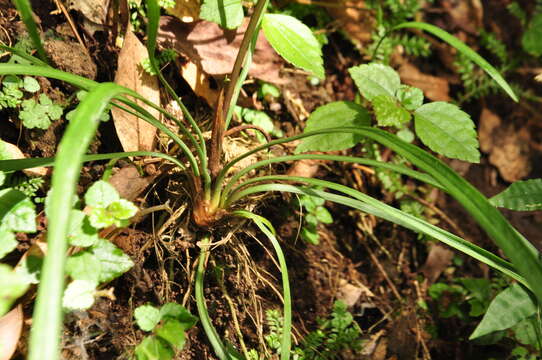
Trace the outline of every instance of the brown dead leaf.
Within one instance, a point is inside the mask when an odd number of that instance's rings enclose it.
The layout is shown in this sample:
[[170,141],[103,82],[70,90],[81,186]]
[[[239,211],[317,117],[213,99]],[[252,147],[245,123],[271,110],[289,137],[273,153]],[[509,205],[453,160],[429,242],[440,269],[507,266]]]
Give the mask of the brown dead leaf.
[[106,21],[110,0],[70,0],[68,4],[68,8],[79,11],[89,20],[96,24],[104,25]]
[[428,99],[435,101],[450,101],[449,92],[449,84],[446,79],[422,73],[417,67],[412,64],[405,61],[400,67],[398,72],[401,78],[402,82],[408,85],[420,88]]
[[371,35],[374,23],[374,17],[366,9],[364,0],[341,0],[339,6],[331,6],[327,8],[328,13],[341,24],[340,25],[349,36],[356,46],[360,47],[362,43],[367,42],[371,39]]
[[109,183],[116,189],[121,197],[131,201],[137,198],[153,181],[157,175],[142,177],[135,166],[130,166],[122,168],[109,179]]
[[511,125],[503,124],[500,117],[486,108],[484,108],[480,116],[479,135],[481,150],[489,154],[489,162],[496,167],[503,179],[509,182],[514,182],[523,179],[531,172],[530,151],[529,145],[530,141],[530,132],[524,127],[518,130]]
[[[0,141],[4,145],[4,149],[9,153],[11,159],[23,159],[26,157],[21,150],[15,145],[4,141]],[[36,168],[31,168],[23,170],[24,173],[29,176],[46,176],[48,173],[48,169],[44,167],[34,167]]]
[[[200,21],[190,24],[186,24],[171,16],[163,16],[160,20],[160,26],[157,40],[161,46],[175,49],[201,68],[205,73],[215,76],[221,76],[231,73],[242,39],[248,24],[247,18],[237,30],[225,31],[216,24],[208,21]],[[254,77],[267,82],[276,83],[284,82],[279,77],[281,60],[261,32],[259,36],[249,74]]]
[[188,60],[183,64],[179,66],[181,70],[181,75],[193,90],[195,94],[205,99],[210,106],[214,108],[217,104],[219,94],[219,90],[211,87],[211,80],[209,75],[203,71],[201,67],[193,62]]
[[292,176],[298,176],[310,178],[314,177],[317,173],[319,169],[319,165],[324,162],[321,160],[299,160],[292,165],[287,172],[287,175]]
[[[127,31],[123,47],[120,52],[118,60],[118,69],[115,78],[115,82],[137,92],[148,100],[160,105],[160,96],[158,80],[143,70],[140,64],[143,59],[147,58],[147,50],[132,31]],[[124,151],[149,151],[153,149],[156,132],[156,128],[142,120],[117,108],[113,108],[112,113],[118,137],[123,147]],[[153,109],[137,100],[134,100],[141,106],[151,113],[154,117],[159,118],[159,112]]]
[[477,34],[479,29],[483,27],[483,7],[480,0],[465,0],[461,1],[446,1],[442,2],[442,6],[446,12],[450,15],[455,25],[466,32],[473,34]]
[[428,280],[430,284],[434,283],[442,273],[451,263],[452,259],[454,255],[454,252],[438,244],[433,244],[430,249],[429,254],[424,265],[420,269],[420,270]]
[[24,317],[23,316],[22,306],[19,305],[0,318],[0,360],[9,360],[15,352],[17,347],[17,344],[21,335]]
[[176,4],[174,8],[170,9],[166,9],[167,13],[176,17],[183,22],[188,23],[193,22],[199,19],[200,7],[200,0],[176,0]]

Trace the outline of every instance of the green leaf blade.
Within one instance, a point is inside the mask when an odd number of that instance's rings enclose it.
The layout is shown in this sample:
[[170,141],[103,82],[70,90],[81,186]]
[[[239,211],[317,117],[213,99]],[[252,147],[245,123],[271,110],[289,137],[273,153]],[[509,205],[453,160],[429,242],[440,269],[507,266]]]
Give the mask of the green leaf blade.
[[542,179],[533,179],[529,180],[516,182],[511,185],[507,189],[490,199],[491,203],[496,206],[518,211],[529,211],[542,210]]
[[489,306],[485,316],[469,338],[471,340],[494,332],[507,329],[515,325],[534,314],[536,311],[536,306],[527,292],[519,284],[513,284],[498,294]]
[[411,117],[410,113],[397,102],[396,99],[391,97],[387,95],[379,95],[374,97],[372,101],[372,105],[375,112],[376,117],[377,121],[380,126],[393,126],[397,128],[400,128],[410,121]]
[[200,18],[216,23],[226,29],[235,29],[242,24],[244,16],[243,9],[241,0],[204,0],[200,9]]
[[468,114],[462,111],[455,105],[444,102],[434,102],[423,105],[416,110],[414,114],[416,132],[421,141],[432,150],[448,157],[478,163],[480,158],[480,154],[478,148],[477,134],[474,128],[474,124]]
[[[310,116],[307,122],[304,132],[307,132],[330,128],[345,126],[368,126],[371,122],[369,114],[366,109],[352,102],[342,101],[327,104],[316,109]],[[340,134],[334,133],[332,134],[323,134],[303,139],[296,149],[296,153],[311,151],[326,151],[343,150],[355,146],[363,137],[349,133]]]
[[266,14],[263,18],[262,25],[263,30],[267,39],[274,49],[286,60],[296,66],[312,73],[322,80],[325,76],[322,53],[320,45],[310,28],[295,18],[290,16],[278,14]]
[[100,239],[91,249],[93,254],[97,257],[101,265],[101,272],[99,278],[100,283],[108,282],[118,277],[128,271],[134,264],[132,260],[117,247],[108,240]]
[[385,95],[394,98],[397,91],[401,87],[400,77],[394,69],[386,65],[374,63],[353,67],[348,70],[356,85],[363,96],[363,97],[372,102],[374,98],[380,95]]
[[156,325],[160,322],[160,310],[151,305],[142,305],[135,309],[134,316],[139,327],[144,331],[152,331]]

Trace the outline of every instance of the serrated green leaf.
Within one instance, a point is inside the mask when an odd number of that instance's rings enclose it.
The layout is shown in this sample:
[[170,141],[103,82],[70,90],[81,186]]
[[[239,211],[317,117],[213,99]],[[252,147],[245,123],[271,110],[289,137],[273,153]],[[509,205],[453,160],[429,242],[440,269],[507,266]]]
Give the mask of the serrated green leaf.
[[37,128],[39,129],[46,130],[50,126],[51,122],[48,115],[45,107],[39,104],[33,99],[29,99],[22,102],[22,109],[19,113],[19,118],[23,123],[24,126],[29,129]]
[[135,349],[135,353],[137,360],[171,360],[174,355],[174,351],[166,344],[160,339],[154,336],[150,336],[145,338]]
[[68,240],[71,246],[87,247],[91,246],[97,242],[99,238],[97,229],[92,226],[87,215],[79,210],[72,210],[70,214],[70,222],[68,234]]
[[19,297],[25,293],[29,285],[22,276],[15,272],[9,266],[4,264],[0,264],[0,317],[7,313],[11,306],[14,301]]
[[84,310],[89,308],[93,305],[94,301],[94,296],[96,289],[97,283],[92,281],[86,280],[75,280],[68,284],[68,285],[64,292],[63,301],[63,307],[67,310],[71,311],[74,310]]
[[38,284],[40,279],[42,265],[43,265],[43,256],[34,255],[30,250],[21,260],[17,265],[14,271],[21,276],[24,280],[26,282],[30,284]]
[[180,321],[173,319],[169,319],[164,321],[162,325],[156,330],[156,335],[168,343],[177,350],[180,350],[184,347],[186,339],[183,325]]
[[406,110],[413,111],[420,107],[423,103],[424,97],[422,90],[418,88],[406,85],[401,85],[399,89],[398,89],[396,93],[396,97],[404,107]]
[[28,92],[34,93],[40,90],[40,86],[38,82],[35,78],[27,76],[25,76],[23,80],[23,88]]
[[108,282],[120,276],[130,269],[134,264],[130,258],[108,240],[99,239],[97,243],[92,246],[91,250],[101,263],[101,271],[99,279],[100,283]]
[[475,163],[479,163],[480,155],[478,148],[479,146],[476,133],[473,122],[468,114],[462,111],[455,105],[444,102],[434,102],[423,105],[415,111],[414,116],[416,133],[422,142],[432,150],[445,156]]
[[92,227],[98,229],[102,229],[114,225],[116,219],[104,208],[98,207],[100,208],[92,208],[88,216],[89,221]]
[[496,331],[504,330],[512,327],[521,321],[535,314],[537,309],[529,295],[519,284],[513,284],[497,295],[490,304],[485,315],[480,323],[471,335],[469,339],[474,339]]
[[234,29],[241,25],[244,18],[244,14],[241,0],[203,0],[200,10],[200,18],[216,23],[223,28],[230,29]]
[[392,68],[383,64],[371,63],[353,67],[348,70],[356,85],[365,99],[372,101],[377,96],[382,95],[386,95],[393,98],[401,85],[400,78],[396,71]]
[[326,208],[322,206],[318,206],[316,209],[315,216],[317,217],[318,221],[325,224],[329,224],[333,223],[333,219],[330,213]]
[[395,98],[385,95],[378,95],[373,98],[372,104],[378,124],[381,126],[392,126],[400,128],[410,121],[411,116],[409,112],[400,105]]
[[529,211],[542,210],[542,179],[530,179],[532,180],[519,181],[512,184],[507,189],[490,199],[491,203],[496,206],[519,211]]
[[14,234],[10,230],[4,229],[1,225],[0,227],[0,259],[1,259],[5,256],[11,252],[17,247],[18,243],[16,239]]
[[66,273],[74,280],[86,280],[91,281],[95,283],[99,282],[101,270],[101,264],[99,259],[95,255],[88,251],[82,251],[69,257],[66,262]]
[[317,232],[316,231],[312,231],[304,227],[301,231],[300,235],[303,240],[309,243],[314,245],[318,245],[319,243],[319,236]]
[[[366,109],[352,102],[342,101],[327,104],[316,109],[310,116],[305,127],[304,132],[314,131],[328,128],[341,127],[346,127],[369,126],[371,121],[369,114]],[[325,134],[308,137],[303,139],[296,149],[296,153],[311,151],[326,151],[343,150],[355,146],[363,137],[347,133],[333,133],[331,134]]]
[[94,183],[87,191],[84,196],[85,202],[88,206],[99,208],[106,208],[110,204],[120,198],[118,193],[114,187],[106,181],[101,180]]
[[136,308],[134,312],[134,317],[138,326],[144,331],[152,331],[156,325],[160,322],[161,317],[160,314],[160,310],[155,307],[151,305],[143,305]]
[[160,310],[160,318],[163,319],[172,318],[177,320],[181,322],[184,330],[188,330],[196,324],[198,320],[198,318],[191,314],[185,307],[181,305],[176,303],[171,302],[163,305]]
[[310,29],[304,24],[297,19],[291,16],[279,14],[267,14],[263,16],[262,25],[263,30],[267,39],[274,49],[286,60],[296,66],[312,73],[321,79],[325,77],[321,47],[318,41]]
[[542,36],[542,12],[537,12],[534,16],[529,24],[528,28],[526,30],[523,34],[522,39],[522,45],[525,51],[526,51],[532,55],[537,56],[542,55],[542,42],[540,41]]
[[6,230],[10,230],[16,232],[23,232],[30,233],[36,231],[36,223],[35,219],[36,215],[35,210],[35,206],[29,198],[23,193],[17,190],[10,188],[6,189],[0,191],[0,213],[1,227]]
[[125,199],[120,199],[115,201],[108,205],[107,209],[110,214],[115,218],[121,220],[126,220],[131,218],[137,213],[138,209],[133,203]]

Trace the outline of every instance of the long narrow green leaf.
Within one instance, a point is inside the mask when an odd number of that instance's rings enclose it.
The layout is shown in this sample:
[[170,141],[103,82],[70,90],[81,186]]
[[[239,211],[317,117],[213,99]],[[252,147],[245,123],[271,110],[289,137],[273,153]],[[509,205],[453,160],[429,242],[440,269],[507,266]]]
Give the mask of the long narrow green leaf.
[[291,297],[288,270],[285,258],[280,245],[276,238],[274,229],[270,224],[268,220],[260,216],[250,212],[242,210],[234,211],[233,216],[239,216],[253,220],[258,227],[268,238],[271,242],[277,255],[279,263],[282,278],[284,302],[283,314],[284,318],[281,343],[281,360],[290,360],[291,342],[292,314]]
[[29,0],[13,0],[14,4],[19,12],[21,19],[25,25],[30,36],[37,50],[39,56],[41,60],[47,63],[48,58],[44,48],[42,44],[40,36],[35,22],[33,16],[31,6]]
[[436,36],[455,48],[479,66],[490,76],[494,79],[497,83],[513,100],[517,102],[518,98],[510,86],[495,68],[473,50],[460,40],[447,32],[431,24],[420,22],[407,22],[397,25],[391,31],[406,28],[412,28],[424,30]]
[[47,237],[48,243],[48,252],[44,260],[40,284],[33,319],[33,325],[31,330],[29,356],[29,360],[55,360],[59,358],[59,350],[62,321],[62,295],[64,288],[64,270],[67,247],[67,237],[72,199],[76,192],[76,185],[80,175],[82,159],[87,150],[100,122],[99,117],[111,99],[125,91],[121,86],[111,83],[104,83],[94,88],[80,104],[59,145],[52,180],[52,190]]
[[406,143],[394,135],[379,129],[367,127],[357,128],[335,128],[301,134],[287,138],[275,140],[247,152],[226,164],[218,176],[224,176],[235,163],[248,156],[259,151],[267,149],[271,146],[324,133],[337,133],[350,132],[362,135],[376,141],[403,156],[415,166],[426,172],[442,185],[450,195],[460,202],[463,206],[511,260],[521,275],[527,279],[528,283],[538,299],[542,304],[542,265],[539,259],[539,254],[535,247],[515,230],[498,210],[480,192],[441,161],[432,155],[414,145]]
[[265,181],[293,181],[306,183],[312,185],[337,190],[354,198],[354,199],[311,189],[304,189],[290,185],[278,184],[270,184],[254,186],[234,193],[228,202],[233,203],[239,199],[253,193],[265,191],[283,191],[318,196],[324,199],[349,206],[397,224],[412,230],[432,237],[474,258],[528,286],[526,281],[522,276],[518,275],[514,267],[506,261],[484,249],[425,221],[381,202],[367,195],[346,186],[323,180],[309,178],[280,175],[271,175],[251,179],[245,182],[244,185]]
[[[66,82],[79,88],[89,91],[99,84],[92,80],[49,67],[11,64],[0,64],[0,75],[19,75],[42,76],[55,79]],[[184,142],[174,133],[170,129],[155,118],[146,110],[134,102],[125,97],[119,96],[118,100],[128,105],[138,112],[137,116],[148,122],[172,138],[179,146],[187,157],[196,176],[199,176],[199,167],[195,158],[190,150]],[[186,135],[189,131],[173,116],[159,106],[149,101],[134,91],[124,88],[125,92],[130,95],[159,111],[168,118],[176,122]],[[114,102],[113,105],[133,114],[134,113]]]
[[507,189],[490,199],[491,203],[496,206],[518,211],[529,211],[542,210],[542,179],[532,179],[524,181],[518,181],[510,185]]
[[265,166],[269,164],[290,161],[304,160],[308,159],[313,160],[342,161],[343,162],[354,163],[378,167],[394,171],[401,174],[406,175],[438,188],[442,188],[442,186],[431,177],[426,174],[415,171],[405,166],[393,164],[375,160],[356,157],[336,155],[318,154],[300,154],[298,155],[293,155],[277,157],[263,160],[250,165],[238,171],[228,182],[222,191],[222,195],[221,204],[223,205],[225,200],[229,195],[232,188],[238,180],[253,170]]
[[[184,169],[184,165],[176,159],[166,154],[156,152],[138,151],[132,152],[124,152],[100,154],[88,155],[84,155],[82,159],[83,164],[85,162],[115,159],[136,156],[145,156],[162,158],[173,163],[182,169]],[[8,172],[15,171],[37,167],[46,167],[53,166],[56,157],[51,157],[49,158],[32,158],[24,159],[0,160],[0,171]]]

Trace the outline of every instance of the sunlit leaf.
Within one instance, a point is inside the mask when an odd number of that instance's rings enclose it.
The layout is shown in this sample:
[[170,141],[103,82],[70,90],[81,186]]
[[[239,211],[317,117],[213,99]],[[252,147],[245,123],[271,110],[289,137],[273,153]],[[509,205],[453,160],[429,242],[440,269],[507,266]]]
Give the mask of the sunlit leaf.
[[200,9],[200,18],[217,23],[223,28],[230,29],[234,29],[241,25],[244,17],[244,14],[241,0],[204,0]]
[[415,124],[415,129],[420,140],[432,150],[448,157],[476,163],[479,162],[480,156],[478,149],[478,142],[474,124],[469,115],[461,110],[455,105],[444,102],[433,102],[421,106],[414,112]]
[[401,87],[400,77],[394,69],[386,65],[374,63],[353,67],[348,70],[351,76],[362,95],[368,100],[371,101],[377,96],[384,95],[394,98],[397,91]]
[[263,16],[262,27],[266,37],[269,42],[280,55],[289,62],[298,67],[311,72],[318,77],[322,79],[325,77],[322,53],[320,44],[310,29],[304,24],[297,19],[291,16],[279,14],[267,14]]
[[100,283],[108,282],[120,276],[130,269],[134,264],[130,258],[117,247],[108,240],[101,239],[90,249],[97,258],[101,265],[101,271],[99,279]]
[[152,331],[156,325],[160,322],[160,310],[155,307],[151,305],[143,305],[136,308],[134,312],[134,317],[136,320],[136,322],[141,329],[145,331]]

